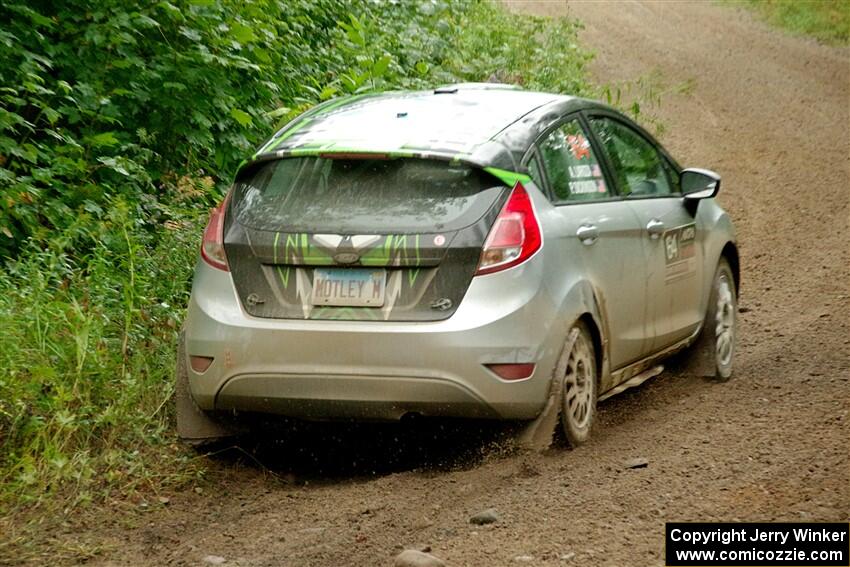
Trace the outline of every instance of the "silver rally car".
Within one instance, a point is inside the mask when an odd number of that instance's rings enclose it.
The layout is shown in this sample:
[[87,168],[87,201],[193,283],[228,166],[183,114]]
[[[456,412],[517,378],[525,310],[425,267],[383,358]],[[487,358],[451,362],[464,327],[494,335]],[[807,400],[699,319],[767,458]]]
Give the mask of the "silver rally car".
[[569,444],[583,443],[593,425],[597,401],[660,372],[659,361],[687,347],[700,372],[725,380],[731,375],[735,342],[739,262],[732,220],[714,201],[721,179],[705,169],[684,169],[643,129],[610,107],[589,100],[489,84],[457,84],[430,91],[369,94],[330,101],[313,108],[280,130],[240,167],[229,194],[212,214],[204,234],[178,355],[177,392],[178,433],[185,439],[197,441],[227,435],[246,413],[319,420],[397,420],[407,415],[534,420],[544,414],[557,414]]

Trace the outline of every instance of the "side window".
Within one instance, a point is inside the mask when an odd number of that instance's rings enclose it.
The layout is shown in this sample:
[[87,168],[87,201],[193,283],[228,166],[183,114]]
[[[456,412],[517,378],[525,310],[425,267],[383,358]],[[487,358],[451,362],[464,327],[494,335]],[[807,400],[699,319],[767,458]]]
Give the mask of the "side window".
[[671,193],[675,193],[677,194],[681,193],[680,179],[680,174],[678,170],[666,159],[662,159],[663,166],[665,171],[666,171],[668,180],[670,181]]
[[528,164],[530,175],[535,184],[542,190],[545,186],[543,182],[542,175],[540,171],[540,167],[538,163],[538,159],[536,157],[532,157]]
[[621,192],[622,196],[663,196],[675,192],[675,188],[671,184],[667,173],[671,168],[661,153],[635,130],[618,121],[602,117],[596,117],[589,120],[611,164]]
[[551,133],[539,144],[540,154],[556,203],[603,199],[610,196],[601,169],[588,140],[578,122],[574,120],[565,123]]

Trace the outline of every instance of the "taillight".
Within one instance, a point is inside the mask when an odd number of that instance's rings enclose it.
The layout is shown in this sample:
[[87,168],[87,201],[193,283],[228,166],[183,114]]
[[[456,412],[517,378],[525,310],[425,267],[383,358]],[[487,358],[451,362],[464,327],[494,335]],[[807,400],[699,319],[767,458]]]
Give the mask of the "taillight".
[[513,363],[511,364],[485,364],[486,367],[503,379],[511,381],[527,379],[533,374],[536,366],[534,363]]
[[194,371],[199,374],[203,374],[210,366],[215,358],[211,357],[190,355],[190,365],[193,370]]
[[494,224],[485,242],[481,255],[476,275],[488,274],[516,266],[529,258],[541,247],[542,239],[540,228],[529,195],[521,183],[517,182]]
[[218,269],[229,271],[223,242],[224,222],[224,214],[229,198],[229,193],[222,203],[212,210],[208,223],[204,231],[201,247],[201,256],[208,264]]

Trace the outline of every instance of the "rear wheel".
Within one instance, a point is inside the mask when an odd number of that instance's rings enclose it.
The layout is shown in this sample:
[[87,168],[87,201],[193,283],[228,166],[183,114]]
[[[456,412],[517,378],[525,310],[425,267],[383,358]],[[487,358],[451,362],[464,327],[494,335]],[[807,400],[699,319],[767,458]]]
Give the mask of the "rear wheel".
[[595,419],[597,398],[597,377],[594,347],[590,332],[584,322],[577,322],[570,330],[565,347],[566,364],[565,364],[561,413],[561,424],[568,444],[573,448],[587,441]]

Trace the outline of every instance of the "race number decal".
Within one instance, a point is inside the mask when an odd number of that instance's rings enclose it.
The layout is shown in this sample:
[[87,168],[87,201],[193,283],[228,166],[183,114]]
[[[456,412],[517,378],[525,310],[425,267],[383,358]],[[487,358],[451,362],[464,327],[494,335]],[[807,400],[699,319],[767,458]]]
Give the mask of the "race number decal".
[[662,236],[666,263],[665,268],[665,282],[669,283],[696,273],[695,244],[696,229],[694,224],[689,224],[666,231]]

